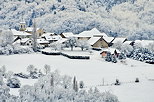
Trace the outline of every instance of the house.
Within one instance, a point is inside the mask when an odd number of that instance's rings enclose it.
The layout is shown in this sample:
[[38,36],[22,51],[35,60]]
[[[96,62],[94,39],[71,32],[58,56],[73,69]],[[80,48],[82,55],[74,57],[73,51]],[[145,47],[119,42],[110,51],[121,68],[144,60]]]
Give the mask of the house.
[[[30,38],[25,38],[21,40],[21,45],[26,46],[32,46],[33,44],[33,40]],[[38,38],[40,39],[37,39],[37,43],[41,45],[43,45],[47,47],[49,43],[49,42],[42,38]]]
[[75,37],[79,40],[88,40],[93,36],[88,32],[90,31],[84,31],[79,34],[76,34]]
[[32,34],[22,31],[18,31],[14,29],[11,29],[12,34],[13,32],[14,37],[26,38],[30,38],[32,35]]
[[126,44],[129,45],[134,46],[134,43],[136,42],[132,41],[126,41],[122,44]]
[[21,38],[21,43],[20,41],[21,45],[26,46],[32,46],[33,42],[32,39],[28,38],[23,38],[22,40]]
[[[45,33],[43,29],[39,28],[36,28],[36,32],[38,36],[40,36],[44,34]],[[27,27],[25,31],[26,32],[32,34],[33,32],[33,27]]]
[[50,46],[49,45],[49,41],[46,40],[42,38],[38,38],[40,39],[37,39],[37,43],[46,47]]
[[68,33],[62,33],[59,35],[63,38],[75,37],[73,36],[75,35],[71,32],[66,32]]
[[110,47],[111,46],[116,43],[123,43],[128,40],[125,38],[115,37],[117,38],[113,38],[115,39],[110,43]]
[[109,43],[115,38],[112,37],[93,37],[88,40],[88,41],[90,45],[94,48],[108,48],[109,47]]
[[92,29],[88,31],[84,31],[77,35],[76,33],[75,37],[76,37],[80,40],[88,40],[93,37],[99,37],[108,36],[104,33],[101,33],[100,31],[95,28]]
[[119,50],[112,48],[108,48],[106,49],[102,49],[102,52],[99,54],[103,57],[106,57],[108,52],[109,53],[110,53],[115,56],[118,57],[121,52]]
[[46,33],[42,35],[41,38],[43,38],[48,41],[49,41],[49,43],[55,42],[62,38],[60,35],[57,35],[53,33]]

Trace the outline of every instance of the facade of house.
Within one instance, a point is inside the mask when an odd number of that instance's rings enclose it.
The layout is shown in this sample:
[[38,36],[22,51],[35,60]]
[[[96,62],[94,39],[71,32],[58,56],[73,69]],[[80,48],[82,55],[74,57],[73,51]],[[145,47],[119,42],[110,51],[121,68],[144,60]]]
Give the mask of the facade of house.
[[94,48],[107,48],[108,47],[108,43],[102,38],[104,37],[93,37],[91,38],[90,38],[88,42],[89,42],[90,45]]
[[[23,39],[22,39],[20,43],[21,43],[22,46],[32,46],[33,44],[33,40],[30,38],[25,38]],[[40,39],[37,39],[37,43],[39,44],[47,47],[49,44],[49,42],[42,38],[38,38]]]
[[[43,29],[39,28],[37,28],[36,31],[36,33],[38,37],[44,34],[45,33]],[[33,32],[33,27],[27,27],[25,31],[26,32],[32,34]]]
[[50,43],[56,42],[57,41],[62,38],[60,35],[57,35],[53,33],[46,33],[42,35],[41,38],[43,38],[49,42]]
[[93,37],[88,40],[88,41],[90,45],[94,48],[108,48],[109,47],[109,43],[115,38],[112,37]]
[[101,53],[99,54],[103,57],[106,57],[108,52],[109,53],[110,53],[115,56],[118,57],[121,52],[119,50],[112,48],[106,48],[108,49],[103,49]]

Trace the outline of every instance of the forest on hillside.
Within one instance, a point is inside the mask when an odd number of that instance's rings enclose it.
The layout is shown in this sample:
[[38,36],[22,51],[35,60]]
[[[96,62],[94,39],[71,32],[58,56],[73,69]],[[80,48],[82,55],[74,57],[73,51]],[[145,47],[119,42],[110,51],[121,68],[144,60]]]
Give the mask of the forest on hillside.
[[37,23],[37,27],[45,29],[48,32],[52,32],[60,34],[60,33],[64,32],[68,32],[79,33],[85,30],[89,30],[95,27],[101,31],[106,33],[110,36],[114,36],[115,37],[117,36],[126,37],[131,40],[139,39],[142,40],[154,39],[154,0],[1,0],[0,3],[0,28],[5,29],[13,28],[18,29],[20,21],[21,23],[22,19],[24,19],[28,27],[33,25],[33,19],[36,18]]

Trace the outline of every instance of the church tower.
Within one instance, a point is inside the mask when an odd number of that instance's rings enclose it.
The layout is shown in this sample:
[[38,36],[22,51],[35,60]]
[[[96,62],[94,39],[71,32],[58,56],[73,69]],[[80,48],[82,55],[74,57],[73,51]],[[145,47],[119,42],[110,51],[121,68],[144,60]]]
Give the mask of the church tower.
[[23,19],[23,17],[21,23],[20,21],[19,30],[21,31],[25,31],[26,29],[26,23]]

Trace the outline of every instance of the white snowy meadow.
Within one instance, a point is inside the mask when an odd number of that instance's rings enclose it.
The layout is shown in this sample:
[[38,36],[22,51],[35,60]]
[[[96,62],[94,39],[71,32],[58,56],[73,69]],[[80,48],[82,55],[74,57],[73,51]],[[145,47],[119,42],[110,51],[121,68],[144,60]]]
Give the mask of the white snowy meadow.
[[[98,58],[99,54],[96,52],[94,55],[90,55],[92,59],[88,60],[81,60],[69,59],[65,57],[61,56],[56,56],[37,54],[12,55],[8,56],[0,56],[0,66],[5,65],[8,72],[9,71],[13,71],[14,73],[18,73],[22,72],[24,73],[28,73],[27,70],[28,65],[34,65],[37,69],[41,69],[43,73],[44,64],[45,65],[46,64],[50,65],[52,73],[55,69],[59,70],[62,75],[69,75],[72,77],[76,76],[77,81],[83,81],[85,86],[86,90],[89,90],[89,88],[95,89],[96,86],[100,91],[101,92],[109,92],[117,96],[119,101],[122,102],[153,102],[154,92],[152,89],[154,88],[154,82],[152,81],[154,77],[154,70],[153,65],[148,64],[141,62],[129,59],[126,59],[126,63],[120,63],[122,62],[115,63],[117,64],[104,61],[102,58]],[[21,86],[28,85],[27,88],[31,87],[35,85],[40,85],[41,81],[37,84],[33,84],[38,81],[36,80],[38,79],[25,79],[19,78],[21,81]],[[10,93],[14,95],[19,95],[18,89],[10,89]],[[121,85],[118,86],[114,85],[114,84],[118,78],[121,84]],[[136,78],[139,78],[140,83],[135,83]],[[29,94],[26,95],[29,97]]]

